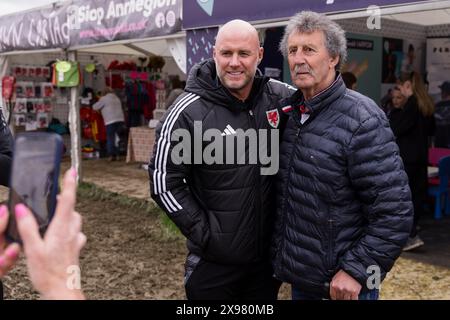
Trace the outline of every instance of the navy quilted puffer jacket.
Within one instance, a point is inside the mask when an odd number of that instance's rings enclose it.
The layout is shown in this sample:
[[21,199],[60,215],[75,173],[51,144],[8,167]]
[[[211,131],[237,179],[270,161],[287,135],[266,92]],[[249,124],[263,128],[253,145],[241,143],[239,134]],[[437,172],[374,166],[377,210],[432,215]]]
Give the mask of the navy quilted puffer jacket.
[[[329,297],[329,285],[334,275],[342,269],[362,284],[362,291],[368,290],[366,285],[368,277],[374,274],[374,270],[379,270],[382,280],[391,268],[401,252],[411,229],[413,212],[408,182],[394,137],[384,113],[371,99],[347,88],[338,73],[336,79],[330,87],[305,103],[299,90],[286,104],[292,105],[280,152],[280,168],[277,184],[277,217],[272,246],[273,260],[276,277],[309,292],[322,293],[325,298]],[[300,104],[310,110],[310,118],[301,125]]]

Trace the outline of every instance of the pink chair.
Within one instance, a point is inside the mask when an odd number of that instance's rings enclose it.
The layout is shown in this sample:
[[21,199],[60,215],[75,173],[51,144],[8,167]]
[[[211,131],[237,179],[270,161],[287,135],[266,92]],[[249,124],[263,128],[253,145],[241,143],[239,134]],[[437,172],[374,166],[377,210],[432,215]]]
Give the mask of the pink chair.
[[446,148],[429,148],[428,153],[428,161],[429,165],[437,167],[441,158],[448,156],[450,156],[450,149]]

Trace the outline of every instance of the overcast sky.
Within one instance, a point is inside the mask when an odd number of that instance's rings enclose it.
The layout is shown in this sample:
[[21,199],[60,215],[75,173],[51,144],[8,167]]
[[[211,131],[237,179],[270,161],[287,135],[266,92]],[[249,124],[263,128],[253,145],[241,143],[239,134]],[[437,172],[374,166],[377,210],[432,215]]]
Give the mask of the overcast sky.
[[58,2],[55,0],[0,0],[0,15],[4,15],[20,11],[22,11],[45,5],[50,4],[54,2]]

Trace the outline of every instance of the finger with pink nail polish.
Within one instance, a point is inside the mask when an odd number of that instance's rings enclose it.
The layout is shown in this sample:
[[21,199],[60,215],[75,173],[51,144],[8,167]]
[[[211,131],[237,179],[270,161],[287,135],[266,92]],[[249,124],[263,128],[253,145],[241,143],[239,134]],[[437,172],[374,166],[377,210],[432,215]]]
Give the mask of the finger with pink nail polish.
[[17,204],[15,208],[15,215],[17,219],[21,219],[27,215],[28,214],[28,210],[26,206],[22,204]]

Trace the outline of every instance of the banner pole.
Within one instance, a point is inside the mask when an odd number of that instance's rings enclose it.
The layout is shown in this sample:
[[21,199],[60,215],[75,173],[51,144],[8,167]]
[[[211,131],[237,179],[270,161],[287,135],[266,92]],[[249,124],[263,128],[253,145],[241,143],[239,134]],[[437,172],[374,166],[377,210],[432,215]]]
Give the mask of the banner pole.
[[[71,160],[72,166],[76,169],[78,176],[78,181],[82,183],[82,176],[81,153],[81,134],[80,123],[79,100],[79,91],[77,86],[70,88],[69,118],[69,123],[71,143]],[[68,59],[71,61],[76,61],[77,57],[76,51],[68,51]]]

